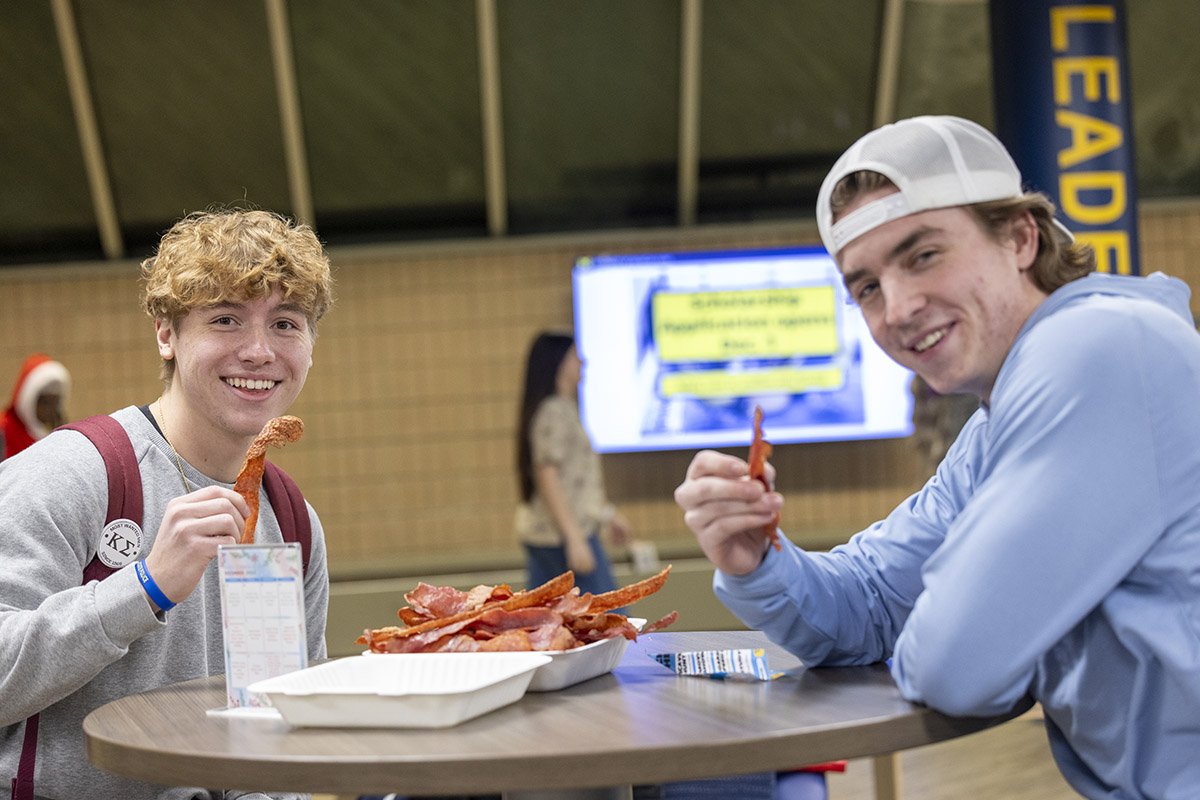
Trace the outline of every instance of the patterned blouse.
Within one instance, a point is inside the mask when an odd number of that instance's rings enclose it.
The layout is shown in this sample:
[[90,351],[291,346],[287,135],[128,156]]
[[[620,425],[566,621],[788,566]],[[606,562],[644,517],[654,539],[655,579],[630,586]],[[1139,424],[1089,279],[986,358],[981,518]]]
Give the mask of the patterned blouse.
[[[600,532],[613,516],[614,510],[606,496],[600,459],[593,449],[581,422],[577,404],[572,398],[554,395],[544,400],[535,412],[531,427],[532,458],[534,471],[546,464],[553,464],[558,468],[560,483],[575,520],[586,535]],[[563,537],[542,497],[536,490],[530,501],[519,506],[516,517],[516,537],[522,543],[537,546],[562,546]]]

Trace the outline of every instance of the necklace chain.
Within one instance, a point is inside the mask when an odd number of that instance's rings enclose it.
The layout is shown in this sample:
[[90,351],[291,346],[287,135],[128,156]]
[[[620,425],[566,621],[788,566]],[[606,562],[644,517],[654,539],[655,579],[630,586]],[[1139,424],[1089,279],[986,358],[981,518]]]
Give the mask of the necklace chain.
[[187,478],[183,468],[182,463],[177,451],[167,435],[166,428],[166,423],[165,408],[160,399],[158,404],[158,408],[162,423],[162,433],[175,458],[179,472],[184,483],[186,489],[189,494],[193,491]]

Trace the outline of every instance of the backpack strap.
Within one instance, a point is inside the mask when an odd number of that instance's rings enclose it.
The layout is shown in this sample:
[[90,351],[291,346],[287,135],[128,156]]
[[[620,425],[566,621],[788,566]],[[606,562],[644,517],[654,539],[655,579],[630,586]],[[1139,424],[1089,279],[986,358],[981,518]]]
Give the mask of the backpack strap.
[[37,713],[26,718],[23,744],[16,777],[11,780],[11,797],[15,800],[33,800],[34,794],[34,776],[39,717]]
[[[121,519],[129,519],[141,526],[143,511],[142,485],[135,452],[124,428],[109,415],[97,415],[61,426],[84,434],[97,448],[105,464],[109,497],[105,524]],[[11,793],[13,800],[31,800],[34,796],[34,781],[39,721],[39,714],[34,714],[26,719],[22,748],[16,776],[11,781]],[[106,578],[116,570],[95,557],[83,571],[83,583]]]
[[[143,499],[141,477],[134,449],[126,431],[113,417],[106,415],[95,415],[61,427],[84,434],[95,446],[104,460],[106,470],[109,495],[105,524],[121,519],[128,519],[141,526],[143,514]],[[85,584],[93,580],[102,580],[117,570],[94,558],[85,568],[83,580]]]
[[301,548],[303,573],[306,577],[311,554],[312,527],[307,505],[299,488],[292,478],[282,468],[266,460],[263,478],[263,487],[272,502],[272,507],[278,520],[284,541],[299,543]]

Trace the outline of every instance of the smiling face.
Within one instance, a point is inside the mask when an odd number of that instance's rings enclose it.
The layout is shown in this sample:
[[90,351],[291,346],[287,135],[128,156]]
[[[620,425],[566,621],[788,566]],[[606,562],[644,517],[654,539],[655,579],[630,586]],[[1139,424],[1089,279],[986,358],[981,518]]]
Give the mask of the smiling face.
[[312,363],[313,339],[308,319],[300,308],[284,302],[278,288],[264,298],[194,308],[174,325],[165,320],[155,321],[160,355],[175,362],[174,374],[164,399],[168,411],[169,437],[174,446],[196,465],[225,461],[235,456],[239,462],[247,444],[269,420],[285,413],[301,391]]
[[[1038,232],[1029,213],[1014,217],[1007,236],[1000,240],[989,237],[965,208],[953,207],[908,215],[879,226],[844,246],[837,257],[849,293],[860,306],[874,339],[895,361],[919,374],[938,393],[972,393],[987,402],[1003,362],[1022,325],[1046,296],[1030,279],[1028,270],[1037,251]],[[863,195],[846,213],[894,191],[887,189]]]

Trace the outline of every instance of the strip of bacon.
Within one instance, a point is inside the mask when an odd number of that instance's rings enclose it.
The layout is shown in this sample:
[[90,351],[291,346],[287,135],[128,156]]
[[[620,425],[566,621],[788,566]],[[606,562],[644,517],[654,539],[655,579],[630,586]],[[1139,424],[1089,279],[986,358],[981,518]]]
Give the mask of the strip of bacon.
[[265,454],[268,446],[282,447],[289,442],[294,442],[301,438],[304,428],[302,420],[294,416],[281,416],[268,421],[250,445],[236,479],[233,489],[244,497],[250,507],[251,512],[245,521],[240,544],[253,544],[255,540],[255,533],[260,507],[259,490],[265,468]]
[[558,626],[563,623],[563,615],[545,607],[535,607],[509,611],[501,609],[493,609],[481,614],[472,624],[473,629],[488,634],[496,634],[515,629],[531,630],[547,624]]
[[570,620],[569,625],[577,639],[584,644],[622,636],[632,641],[636,641],[639,632],[624,615],[618,614],[601,613],[588,615]]
[[412,629],[400,629],[385,640],[371,639],[371,650],[378,652],[398,653],[430,651],[435,651],[440,648],[426,648],[442,639],[458,633],[467,627],[473,620],[469,618],[446,625],[429,628],[417,635],[407,636],[401,635],[406,631]]
[[[756,406],[754,414],[754,423],[753,438],[750,446],[749,457],[749,478],[759,480],[769,492],[772,488],[765,477],[765,463],[773,451],[771,444],[763,439],[762,428],[763,413],[761,407]],[[776,512],[774,519],[763,528],[764,533],[770,540],[775,550],[779,551],[783,548],[778,534],[778,524],[781,516]]]
[[476,649],[480,652],[502,652],[529,651],[534,649],[529,632],[522,629],[515,629],[496,637],[477,641]]
[[580,594],[577,586],[563,596],[552,601],[549,606],[565,616],[577,616],[588,613],[589,608],[594,598],[590,593]]
[[478,609],[490,602],[505,600],[513,596],[512,590],[505,584],[494,586],[477,585],[467,593],[448,586],[434,586],[420,581],[416,588],[403,596],[409,604],[408,614],[402,608],[399,616],[411,625],[422,621],[447,617],[460,612]]
[[659,590],[665,582],[672,566],[668,566],[654,576],[618,589],[595,596],[588,608],[588,613],[595,614],[630,605],[635,602]]
[[581,645],[572,632],[566,627],[560,625],[556,627],[544,626],[533,631],[529,632],[531,646],[532,650],[547,651],[559,651],[573,649]]
[[678,611],[673,611],[660,619],[644,627],[640,633],[645,634],[651,633],[667,627],[678,620]]

